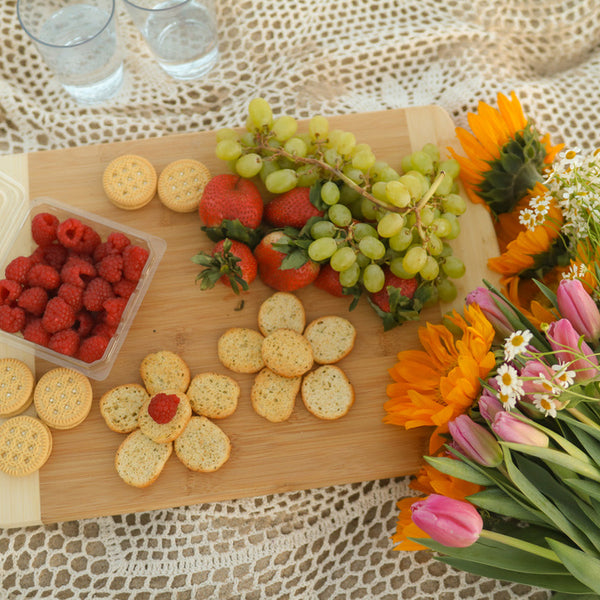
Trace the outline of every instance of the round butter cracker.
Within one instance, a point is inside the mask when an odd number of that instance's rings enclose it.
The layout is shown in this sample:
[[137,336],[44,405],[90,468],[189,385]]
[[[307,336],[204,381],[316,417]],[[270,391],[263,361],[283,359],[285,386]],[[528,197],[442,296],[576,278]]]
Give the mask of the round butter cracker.
[[11,417],[21,413],[28,408],[33,399],[33,391],[35,380],[32,372],[26,364],[18,359],[10,358],[0,359],[0,417]]
[[160,173],[157,190],[160,201],[168,208],[176,212],[186,213],[195,211],[198,207],[203,191],[211,176],[208,168],[201,162],[191,159],[181,159],[168,164]]
[[126,210],[134,210],[142,207],[149,203],[155,195],[157,187],[157,174],[151,163],[144,158],[136,155],[123,155],[110,162],[103,174],[103,186],[105,194],[112,203],[119,208]]
[[52,448],[52,438],[49,428],[39,420],[27,415],[20,415],[9,419],[0,426],[0,471],[12,476],[22,477],[33,473],[42,467],[50,456]]

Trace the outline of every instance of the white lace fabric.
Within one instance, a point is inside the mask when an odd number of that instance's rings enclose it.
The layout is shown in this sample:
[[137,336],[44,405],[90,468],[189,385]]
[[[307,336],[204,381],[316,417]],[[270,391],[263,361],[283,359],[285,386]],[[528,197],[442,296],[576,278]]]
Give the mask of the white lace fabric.
[[[197,82],[176,82],[162,73],[120,5],[118,20],[126,55],[126,83],[117,98],[95,107],[79,107],[60,88],[17,23],[14,0],[4,0],[0,17],[0,154],[10,154],[243,125],[249,100],[258,95],[267,98],[276,114],[290,114],[302,118],[433,104],[445,107],[457,125],[468,126],[466,116],[481,100],[494,104],[498,92],[516,91],[529,117],[556,142],[587,150],[597,147],[600,128],[598,101],[600,3],[596,0],[444,0],[217,0],[221,58],[213,72]],[[0,600],[20,600],[25,598],[147,600],[259,599],[496,600],[546,600],[551,595],[543,590],[478,577],[448,568],[426,552],[408,553],[394,551],[391,539],[397,519],[396,501],[410,492],[407,477],[196,506],[0,531]]]

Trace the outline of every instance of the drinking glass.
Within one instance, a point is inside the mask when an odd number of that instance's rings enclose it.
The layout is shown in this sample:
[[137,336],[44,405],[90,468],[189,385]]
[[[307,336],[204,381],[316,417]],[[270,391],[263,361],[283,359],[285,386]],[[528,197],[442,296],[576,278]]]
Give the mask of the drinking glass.
[[124,0],[127,11],[163,70],[175,79],[186,80],[199,78],[209,72],[215,65],[219,57],[217,27],[214,3],[212,0]]
[[104,101],[116,94],[122,85],[124,73],[122,52],[117,34],[115,22],[116,15],[115,0],[17,0],[17,14],[23,30],[31,37],[44,61],[54,73],[65,89],[80,104],[92,104]]

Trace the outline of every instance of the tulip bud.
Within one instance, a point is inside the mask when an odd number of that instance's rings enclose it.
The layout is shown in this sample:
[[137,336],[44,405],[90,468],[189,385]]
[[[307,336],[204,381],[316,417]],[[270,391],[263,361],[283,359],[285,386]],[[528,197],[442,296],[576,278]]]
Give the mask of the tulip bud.
[[483,528],[483,520],[473,505],[467,502],[453,499],[437,494],[432,494],[423,500],[415,502],[411,507],[413,523],[428,534],[436,541],[448,547],[467,547],[476,542]]
[[595,302],[592,298],[585,290],[581,282],[576,279],[564,279],[560,281],[557,290],[557,302],[559,311],[561,316],[569,320],[576,331],[588,341],[593,342],[597,342],[600,335],[600,312]]
[[469,417],[463,414],[458,416],[455,420],[448,423],[449,431],[454,441],[464,455],[483,466],[491,467],[495,467],[502,463],[503,459],[503,453],[501,448],[494,436],[486,429],[482,426],[476,423]]
[[510,307],[504,303],[502,299],[494,295],[486,287],[477,287],[466,296],[466,305],[477,304],[487,319],[492,324],[498,335],[504,338],[512,333],[514,329],[506,317],[498,307],[497,302],[505,305],[510,311]]
[[538,360],[530,360],[522,368],[520,374],[524,393],[528,396],[531,402],[533,394],[552,394],[556,393],[557,385],[552,383],[555,373],[550,366]]
[[502,403],[498,400],[496,396],[486,389],[485,388],[479,399],[478,405],[480,413],[487,422],[492,422],[496,413],[504,410]]
[[580,382],[595,378],[600,372],[598,365],[598,360],[589,346],[584,340],[579,343],[580,336],[568,319],[563,318],[549,325],[546,332],[547,338],[559,361],[568,365],[569,369],[575,372],[575,381]]
[[509,412],[504,411],[496,414],[493,422],[491,426],[492,430],[497,434],[499,438],[505,441],[541,447],[548,447],[549,443],[549,439],[547,435],[535,427],[522,421]]

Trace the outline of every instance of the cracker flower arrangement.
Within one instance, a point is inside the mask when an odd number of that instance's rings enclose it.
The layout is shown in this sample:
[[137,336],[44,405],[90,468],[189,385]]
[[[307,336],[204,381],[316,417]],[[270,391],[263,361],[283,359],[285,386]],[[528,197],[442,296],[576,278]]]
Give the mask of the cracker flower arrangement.
[[398,550],[432,549],[441,561],[475,574],[547,588],[556,600],[571,598],[600,598],[600,315],[600,267],[597,253],[600,218],[597,211],[600,165],[596,152],[586,155],[554,146],[525,118],[516,95],[498,97],[498,110],[480,102],[478,114],[468,115],[473,133],[458,128],[457,135],[467,156],[454,155],[462,166],[462,180],[470,199],[486,205],[495,218],[501,255],[490,260],[489,267],[500,275],[500,290],[486,282],[468,295],[462,314],[455,311],[441,324],[428,323],[418,331],[423,349],[400,352],[397,364],[391,368],[385,422],[406,428],[433,427],[425,464],[410,485],[419,495],[399,500],[400,515],[394,540]]

